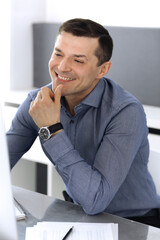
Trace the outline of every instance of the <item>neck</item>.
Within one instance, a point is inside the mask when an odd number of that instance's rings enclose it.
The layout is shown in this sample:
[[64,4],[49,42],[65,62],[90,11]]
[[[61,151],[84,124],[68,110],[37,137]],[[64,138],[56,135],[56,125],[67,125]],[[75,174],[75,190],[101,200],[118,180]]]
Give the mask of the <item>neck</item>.
[[85,91],[81,92],[81,94],[79,93],[76,94],[76,93],[72,95],[65,96],[66,106],[66,107],[73,116],[75,115],[75,113],[74,108],[79,104],[80,104],[85,97],[87,97],[97,84],[99,81],[99,79],[98,79],[95,81],[94,82],[90,88]]
[[65,96],[65,101],[66,107],[73,117],[75,114],[74,108],[79,104],[80,104],[80,102],[84,99],[78,98],[76,97],[78,96]]

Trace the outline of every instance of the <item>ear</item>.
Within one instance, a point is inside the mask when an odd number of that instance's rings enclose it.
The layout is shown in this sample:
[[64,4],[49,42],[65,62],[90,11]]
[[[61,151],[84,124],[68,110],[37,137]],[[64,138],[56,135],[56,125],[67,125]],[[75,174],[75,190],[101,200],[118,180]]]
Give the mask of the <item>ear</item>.
[[97,76],[99,79],[105,76],[108,72],[112,65],[112,62],[108,61],[104,63],[100,66],[98,67],[100,68],[99,71],[98,76]]

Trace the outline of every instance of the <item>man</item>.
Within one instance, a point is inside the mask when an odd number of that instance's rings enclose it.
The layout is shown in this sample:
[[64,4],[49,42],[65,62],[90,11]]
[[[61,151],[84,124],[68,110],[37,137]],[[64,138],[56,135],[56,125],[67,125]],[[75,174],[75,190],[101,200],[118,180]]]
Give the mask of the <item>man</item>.
[[[147,215],[157,215],[157,211],[151,209],[160,208],[160,197],[157,195],[153,181],[147,167],[149,151],[147,135],[148,133],[145,116],[142,106],[136,98],[126,91],[113,81],[104,77],[108,72],[111,66],[110,58],[111,58],[113,45],[112,40],[107,30],[97,23],[90,20],[82,19],[72,19],[61,25],[58,34],[52,55],[49,64],[49,70],[52,81],[52,83],[47,86],[29,93],[28,97],[20,107],[14,119],[11,127],[7,135],[10,155],[11,167],[13,167],[20,158],[31,146],[39,134],[43,150],[54,165],[65,183],[67,192],[74,202],[81,205],[85,212],[89,214],[95,214],[104,211],[124,217],[134,217]],[[13,142],[17,145],[13,147]]]

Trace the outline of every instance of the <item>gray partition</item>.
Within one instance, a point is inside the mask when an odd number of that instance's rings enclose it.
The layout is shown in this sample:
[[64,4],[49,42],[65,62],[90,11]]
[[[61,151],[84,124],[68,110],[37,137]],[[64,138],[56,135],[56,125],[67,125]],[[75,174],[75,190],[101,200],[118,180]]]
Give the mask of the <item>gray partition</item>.
[[51,81],[48,70],[48,63],[53,50],[54,44],[59,26],[59,24],[39,23],[37,24],[33,24],[33,64],[34,64],[33,68],[33,72],[34,76],[33,77],[34,87],[41,87],[50,82],[52,82]]
[[108,75],[111,78],[117,82],[126,89],[132,93],[144,104],[160,106],[160,29],[142,28],[137,28],[109,27],[109,31],[114,40],[114,50],[112,59],[113,65]]
[[[114,43],[114,49],[112,59],[112,67],[109,72],[107,76],[112,79],[118,83],[133,94],[144,104],[160,106],[160,29],[150,28],[140,28],[118,27],[106,27],[109,31],[113,39]],[[50,77],[48,71],[48,62],[50,58],[53,48],[59,24],[53,23],[38,23],[33,25],[33,41],[34,47],[33,46],[34,59],[34,87],[40,87],[50,82]]]

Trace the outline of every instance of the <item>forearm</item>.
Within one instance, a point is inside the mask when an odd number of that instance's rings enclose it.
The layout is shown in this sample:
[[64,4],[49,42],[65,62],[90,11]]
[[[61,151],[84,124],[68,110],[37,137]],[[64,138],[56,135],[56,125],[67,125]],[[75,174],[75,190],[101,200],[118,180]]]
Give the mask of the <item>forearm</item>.
[[13,135],[9,132],[11,131],[7,132],[7,141],[9,153],[10,165],[11,169],[15,166],[19,159],[29,150],[33,143],[35,139],[35,137],[29,137],[27,138],[26,136],[14,135]]
[[29,150],[36,138],[38,134],[38,128],[35,124],[30,116],[29,117],[28,111],[31,100],[31,98],[29,94],[27,98],[21,105],[18,109],[18,110],[12,122],[12,124],[9,130],[6,134],[8,146],[9,155],[11,168],[15,167],[14,166],[17,162],[23,155],[23,154]]
[[75,201],[82,206],[85,212],[89,214],[95,214],[104,211],[109,203],[110,199],[110,191],[109,186],[105,178],[95,169],[90,166],[79,154],[73,147],[68,138],[63,131],[59,134],[58,134],[48,141],[44,143],[44,147],[51,160],[55,165],[58,172],[62,178],[65,184],[72,196]]

